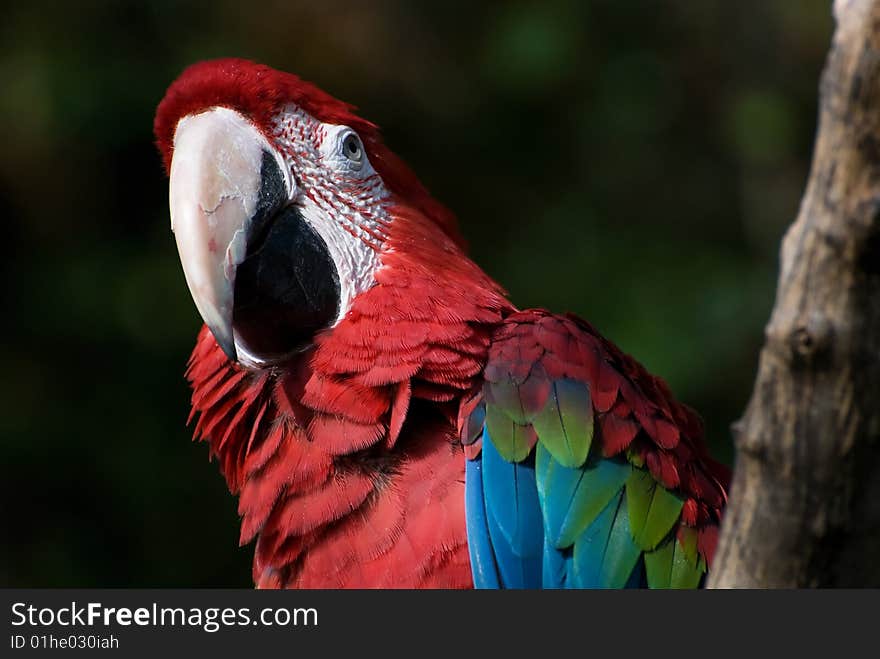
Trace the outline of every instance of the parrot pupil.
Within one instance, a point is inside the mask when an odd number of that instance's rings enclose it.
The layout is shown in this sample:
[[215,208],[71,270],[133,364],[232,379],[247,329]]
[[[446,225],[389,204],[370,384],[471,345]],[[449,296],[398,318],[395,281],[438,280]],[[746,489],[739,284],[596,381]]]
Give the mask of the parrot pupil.
[[302,350],[312,343],[315,333],[331,325],[337,319],[341,297],[339,277],[335,264],[323,239],[304,219],[296,206],[287,206],[278,210],[284,199],[284,183],[274,159],[263,157],[263,186],[257,211],[250,225],[247,255],[236,271],[233,317],[233,326],[237,342],[253,357],[268,361]]
[[357,162],[361,161],[361,149],[357,136],[350,134],[344,139],[344,150],[347,157],[351,160]]

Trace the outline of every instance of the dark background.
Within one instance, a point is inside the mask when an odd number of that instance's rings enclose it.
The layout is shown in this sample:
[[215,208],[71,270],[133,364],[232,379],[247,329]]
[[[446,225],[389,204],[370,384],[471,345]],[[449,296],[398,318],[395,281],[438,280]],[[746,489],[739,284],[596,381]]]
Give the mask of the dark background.
[[508,288],[518,305],[575,311],[669,382],[678,396],[701,411],[715,455],[732,461],[729,428],[747,402],[775,285],[779,239],[796,212],[808,169],[815,124],[818,78],[832,29],[830,2],[822,0],[725,0],[478,2],[293,2],[111,2],[19,2],[3,7],[0,28],[0,214],[4,228],[0,402],[0,586],[250,586],[251,547],[239,548],[236,506],[203,445],[192,444],[185,424],[190,396],[182,373],[200,323],[179,267],[167,210],[167,186],[152,141],[152,115],[167,86],[188,63],[217,56],[246,56],[294,72],[353,104],[384,129],[388,143],[412,165],[433,192],[457,212],[475,259]]

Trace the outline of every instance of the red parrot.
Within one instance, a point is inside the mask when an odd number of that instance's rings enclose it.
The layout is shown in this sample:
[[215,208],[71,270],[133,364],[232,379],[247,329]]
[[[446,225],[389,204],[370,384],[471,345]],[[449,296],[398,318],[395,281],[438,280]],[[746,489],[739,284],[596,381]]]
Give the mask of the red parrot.
[[355,109],[291,74],[238,58],[191,65],[169,88],[157,110],[153,129],[169,179],[171,222],[187,283],[204,323],[188,365],[196,436],[207,441],[239,506],[242,545],[256,540],[252,576],[257,587],[544,588],[617,587],[697,587],[711,562],[726,496],[727,470],[708,456],[698,415],[674,399],[667,386],[578,317],[516,308],[500,286],[467,257],[454,217],[383,142],[377,126],[357,116]]

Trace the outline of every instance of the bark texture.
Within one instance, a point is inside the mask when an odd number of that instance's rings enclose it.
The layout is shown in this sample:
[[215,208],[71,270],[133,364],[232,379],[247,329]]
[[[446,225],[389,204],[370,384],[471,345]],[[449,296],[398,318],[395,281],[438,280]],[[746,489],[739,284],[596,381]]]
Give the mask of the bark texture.
[[743,419],[734,426],[737,456],[731,494],[709,587],[777,587],[880,586],[880,300],[880,0],[837,0],[834,5],[836,29],[821,81],[819,125],[810,176],[797,219],[784,236],[775,305],[768,323],[754,390]]

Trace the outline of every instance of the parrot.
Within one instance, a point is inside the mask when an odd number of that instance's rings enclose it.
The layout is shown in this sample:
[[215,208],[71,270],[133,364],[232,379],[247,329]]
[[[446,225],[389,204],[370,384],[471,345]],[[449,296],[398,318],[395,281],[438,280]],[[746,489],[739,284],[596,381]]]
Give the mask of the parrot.
[[256,588],[548,589],[697,588],[706,584],[727,499],[730,470],[710,456],[698,414],[674,398],[669,386],[576,315],[515,307],[505,290],[469,258],[456,218],[385,143],[377,125],[359,116],[356,108],[296,76],[250,60],[228,58],[193,63],[169,86],[155,113],[153,132],[167,178],[171,226],[184,278],[203,323],[184,373],[191,387],[191,423],[237,499],[241,546],[253,544],[252,578]]

